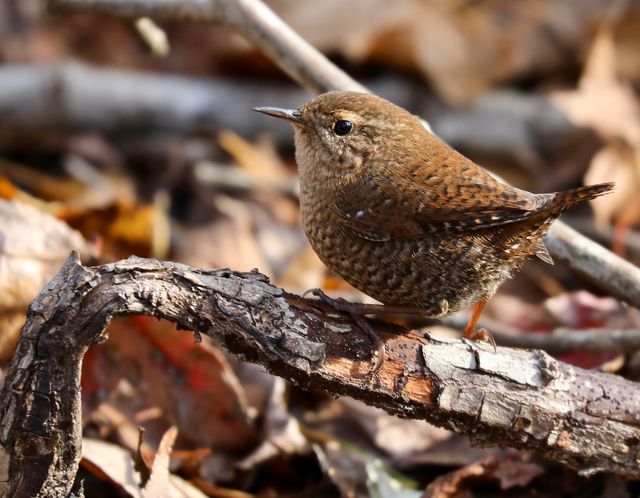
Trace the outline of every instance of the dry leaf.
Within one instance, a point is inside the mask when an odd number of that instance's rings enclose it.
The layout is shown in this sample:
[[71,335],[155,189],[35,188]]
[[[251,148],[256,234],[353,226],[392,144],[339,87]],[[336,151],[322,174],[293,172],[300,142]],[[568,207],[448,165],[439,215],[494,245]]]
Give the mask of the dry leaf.
[[[313,45],[326,53],[339,54],[354,62],[375,61],[386,65],[420,73],[431,83],[442,98],[453,104],[465,103],[498,82],[548,73],[578,62],[592,35],[593,26],[609,14],[610,6],[608,2],[589,2],[576,9],[573,0],[548,0],[473,2],[430,0],[360,0],[349,2],[348,7],[340,0],[313,1],[309,0],[271,0],[270,4],[291,26]],[[628,23],[638,18],[638,9],[629,5],[623,13]],[[633,62],[638,66],[638,52],[627,50],[627,67]]]
[[124,449],[116,445],[95,439],[88,438],[84,438],[82,444],[82,458],[80,466],[99,478],[104,481],[108,481],[112,485],[117,487],[121,492],[125,492],[130,496],[134,498],[140,498],[140,490],[138,481],[130,451]]
[[602,229],[609,225],[610,221],[618,216],[627,208],[630,200],[637,196],[638,188],[640,184],[640,169],[637,154],[626,145],[619,143],[613,143],[599,150],[593,158],[584,178],[584,184],[595,184],[603,182],[615,182],[616,188],[612,193],[595,199],[590,202],[594,212],[596,226]]
[[585,184],[609,181],[616,181],[616,190],[610,195],[591,201],[595,212],[597,225],[602,228],[612,220],[623,214],[629,203],[635,197],[640,186],[640,106],[631,86],[621,81],[616,74],[616,52],[613,32],[609,26],[605,25],[599,31],[592,46],[586,66],[577,90],[556,92],[550,96],[551,101],[565,112],[570,120],[577,125],[590,128],[599,134],[609,144],[594,156],[585,177]]
[[[171,239],[170,222],[168,214],[169,198],[166,192],[157,192],[152,204],[139,204],[134,189],[133,180],[126,176],[117,174],[105,174],[81,158],[73,156],[67,160],[67,169],[75,180],[65,180],[6,161],[0,160],[0,171],[9,178],[0,177],[0,197],[10,197],[51,213],[93,238],[99,236],[106,256],[113,258],[124,257],[133,253],[162,259],[167,257]],[[8,178],[13,179],[47,200],[40,199],[15,187]]]
[[327,271],[326,267],[319,258],[311,246],[307,245],[290,263],[284,273],[278,280],[277,284],[290,292],[297,293],[302,293],[309,289],[322,287],[324,282]]
[[[144,498],[139,485],[138,478],[130,451],[116,445],[97,440],[84,437],[83,441],[81,467],[114,486],[118,488],[121,493],[126,493],[133,498]],[[168,487],[161,489],[162,494],[146,495],[155,498],[207,498],[204,494],[182,479],[174,475],[170,475],[166,482]]]
[[[222,354],[205,342],[195,343],[193,333],[176,331],[173,324],[148,317],[135,317],[125,320],[116,320],[110,327],[110,341],[91,349],[85,359],[82,378],[84,411],[105,432],[115,430],[123,444],[133,449],[137,443],[135,425],[140,424],[146,428],[145,442],[154,445],[170,425],[177,425],[181,435],[181,444],[187,448],[211,448],[222,451],[242,451],[254,446],[257,437],[254,420],[249,411],[242,387]],[[97,411],[92,414],[91,407],[97,407]],[[150,415],[143,418],[142,412]],[[104,400],[105,393],[111,394]]]
[[6,360],[11,355],[24,314],[29,304],[59,269],[72,250],[79,251],[81,258],[90,259],[96,256],[96,250],[86,242],[80,234],[61,221],[32,207],[13,201],[0,200],[0,297],[0,360]]
[[169,205],[169,199],[167,193],[161,191],[156,193],[153,204],[125,207],[120,210],[112,223],[108,226],[106,234],[112,242],[121,243],[136,249],[136,253],[148,254],[152,257],[159,259],[165,259],[169,251],[171,236],[171,224],[168,213]]
[[593,129],[606,139],[623,139],[627,144],[637,147],[640,143],[640,108],[631,86],[620,81],[615,73],[615,49],[613,35],[609,27],[602,27],[596,37],[577,90],[556,92],[550,95],[551,101],[565,112],[571,121],[577,125]]
[[527,457],[522,454],[516,453],[510,456],[499,458],[491,456],[462,468],[439,477],[432,481],[423,493],[422,498],[453,498],[465,496],[471,496],[470,491],[475,484],[497,482],[501,491],[517,486],[525,486],[544,472],[543,468],[536,464],[527,461]]
[[476,35],[475,30],[459,24],[455,9],[451,4],[437,1],[403,0],[388,2],[384,0],[362,0],[349,3],[349,15],[344,15],[344,2],[330,0],[323,2],[297,1],[272,2],[277,12],[312,44],[324,52],[339,53],[354,61],[363,61],[369,58],[399,67],[408,68],[420,71],[430,80],[445,99],[459,103],[487,87],[489,71],[482,71],[481,62],[485,57],[478,56],[484,52],[476,49],[471,41]]
[[406,459],[412,454],[426,451],[433,445],[450,438],[451,433],[445,429],[437,428],[425,421],[402,419],[388,414],[381,409],[369,406],[359,401],[349,398],[344,398],[339,401],[345,406],[345,415],[364,430],[369,437],[381,451],[397,459]]
[[284,397],[286,384],[283,379],[274,377],[272,387],[264,415],[264,438],[262,443],[249,455],[237,463],[238,468],[248,470],[252,469],[258,464],[267,460],[279,454],[289,455],[308,451],[308,444],[306,438],[302,435],[298,422],[288,411]]
[[223,215],[214,222],[203,226],[184,228],[176,238],[176,245],[174,253],[176,260],[196,267],[217,268],[232,268],[239,271],[249,271],[254,268],[258,268],[262,273],[270,276],[274,275],[258,243],[255,233],[254,221],[251,212],[246,204],[222,194],[217,194],[214,199],[215,205]]
[[168,429],[162,438],[152,465],[150,477],[141,493],[141,498],[168,498],[172,495],[169,491],[170,487],[170,474],[169,470],[170,458],[170,454],[175,443],[178,433],[177,427],[173,426]]
[[271,142],[263,141],[256,144],[252,144],[230,130],[225,130],[219,133],[218,139],[220,146],[233,157],[240,167],[256,178],[282,187],[283,188],[289,185],[293,175],[291,170],[286,167]]
[[416,489],[416,483],[407,477],[395,472],[379,459],[352,445],[331,442],[322,446],[314,444],[313,449],[320,464],[325,474],[340,491],[342,496],[353,498],[419,498],[421,493]]

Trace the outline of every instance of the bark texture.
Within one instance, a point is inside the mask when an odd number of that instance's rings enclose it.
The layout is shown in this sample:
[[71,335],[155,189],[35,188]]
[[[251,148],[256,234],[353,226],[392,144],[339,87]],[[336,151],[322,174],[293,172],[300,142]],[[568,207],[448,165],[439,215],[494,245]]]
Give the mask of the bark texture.
[[290,294],[270,284],[267,278],[257,272],[243,273],[226,270],[196,270],[180,264],[136,258],[97,267],[83,267],[74,253],[57,275],[32,304],[16,354],[8,370],[0,397],[0,495],[13,497],[66,496],[71,488],[81,454],[80,371],[83,355],[90,344],[106,340],[106,327],[113,316],[145,314],[163,318],[195,332],[196,340],[204,333],[222,348],[246,360],[264,365],[269,371],[300,385],[323,389],[335,395],[348,395],[402,416],[423,419],[468,436],[479,445],[504,445],[535,450],[545,457],[563,462],[587,474],[604,471],[632,478],[639,478],[640,412],[640,386],[619,377],[578,368],[554,360],[544,352],[497,348],[497,352],[457,340],[445,340],[420,334],[378,321],[370,322],[386,344],[387,356],[378,373],[371,374],[373,346],[368,336],[348,317],[339,315],[321,303]]

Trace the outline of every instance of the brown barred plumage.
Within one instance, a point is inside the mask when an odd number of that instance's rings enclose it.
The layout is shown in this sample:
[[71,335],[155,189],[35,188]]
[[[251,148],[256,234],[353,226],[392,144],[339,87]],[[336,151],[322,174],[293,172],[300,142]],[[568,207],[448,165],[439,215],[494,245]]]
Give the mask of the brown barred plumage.
[[608,193],[614,186],[610,183],[584,187],[557,193],[534,194],[505,184],[428,132],[414,115],[379,97],[353,92],[332,92],[318,96],[295,111],[260,107],[261,112],[287,119],[294,124],[297,163],[300,171],[301,209],[304,228],[313,247],[325,264],[357,288],[383,303],[417,308],[432,316],[441,316],[490,298],[500,284],[534,254],[551,263],[542,239],[550,224],[569,206]]

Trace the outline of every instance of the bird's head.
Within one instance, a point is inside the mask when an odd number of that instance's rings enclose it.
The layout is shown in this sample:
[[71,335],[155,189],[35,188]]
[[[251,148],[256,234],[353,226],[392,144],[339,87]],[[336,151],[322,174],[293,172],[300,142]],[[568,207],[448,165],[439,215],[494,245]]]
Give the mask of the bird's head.
[[376,157],[390,157],[392,162],[400,158],[412,144],[412,135],[416,133],[426,133],[418,119],[407,111],[379,97],[370,94],[347,91],[335,91],[319,95],[295,110],[267,107],[258,107],[256,111],[289,121],[294,126],[296,146],[296,159],[303,175],[307,168],[314,169],[316,174],[322,172],[331,175],[343,175],[355,174],[370,165],[370,159]]

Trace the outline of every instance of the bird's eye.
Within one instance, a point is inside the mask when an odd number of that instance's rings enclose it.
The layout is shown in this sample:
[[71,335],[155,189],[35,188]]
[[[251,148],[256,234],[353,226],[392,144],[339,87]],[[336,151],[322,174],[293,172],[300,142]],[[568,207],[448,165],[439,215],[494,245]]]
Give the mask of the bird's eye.
[[338,120],[334,125],[333,129],[336,134],[340,136],[344,136],[351,132],[353,125],[351,121],[345,120]]

